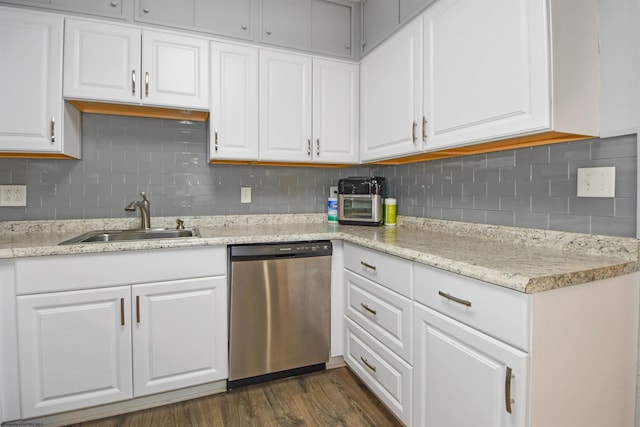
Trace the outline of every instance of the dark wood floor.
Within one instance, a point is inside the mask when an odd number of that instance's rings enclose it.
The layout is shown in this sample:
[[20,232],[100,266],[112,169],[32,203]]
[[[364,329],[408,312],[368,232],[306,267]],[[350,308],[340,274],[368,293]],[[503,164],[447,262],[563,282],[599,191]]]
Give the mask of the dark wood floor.
[[107,427],[124,426],[128,427],[163,426],[321,426],[402,426],[391,414],[348,369],[343,367],[322,372],[242,388],[206,397],[75,425],[77,427]]

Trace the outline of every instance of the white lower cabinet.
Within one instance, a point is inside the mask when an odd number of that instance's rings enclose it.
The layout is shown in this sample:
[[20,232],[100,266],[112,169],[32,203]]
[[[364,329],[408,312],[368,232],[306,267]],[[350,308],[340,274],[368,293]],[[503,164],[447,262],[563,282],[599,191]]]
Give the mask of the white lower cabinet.
[[136,285],[132,286],[132,299],[134,303],[133,330],[133,362],[134,396],[141,396],[223,379],[227,378],[227,283],[226,276],[220,276],[174,281],[165,283]]
[[522,426],[526,425],[527,392],[527,353],[514,348],[419,304],[414,302],[414,399],[413,426],[486,426]]
[[[118,253],[70,255],[19,259],[16,265],[17,312],[21,408],[22,419],[81,409],[223,380],[228,377],[227,344],[227,296],[226,247],[216,247]],[[92,275],[93,271],[103,271],[103,275]]]
[[17,298],[21,394],[23,418],[27,418],[123,400],[132,397],[130,290],[128,286],[110,288],[21,296]]

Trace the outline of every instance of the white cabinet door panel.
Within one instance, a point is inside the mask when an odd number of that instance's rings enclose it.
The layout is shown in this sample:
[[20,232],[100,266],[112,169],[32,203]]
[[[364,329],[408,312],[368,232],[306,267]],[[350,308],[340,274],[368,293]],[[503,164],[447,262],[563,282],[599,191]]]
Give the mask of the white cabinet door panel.
[[414,302],[414,426],[455,426],[459,427],[492,426],[524,426],[526,421],[528,362],[528,355],[518,350],[421,305]]
[[17,297],[18,312],[21,389],[23,417],[28,418],[132,398],[130,291],[129,286],[105,289],[77,291]]
[[311,161],[311,144],[312,118],[311,112],[312,80],[312,58],[304,56],[266,51],[260,51],[260,160],[283,161]]
[[59,16],[0,9],[0,151],[27,152],[53,152],[60,151],[62,146],[62,136],[61,127],[63,122],[61,92],[62,56],[62,37],[63,19]]
[[364,58],[361,63],[361,160],[366,161],[383,159],[416,153],[422,150],[421,126],[422,116],[422,21],[416,20],[405,27]]
[[545,34],[546,22],[545,1],[503,0],[484,2],[469,0],[446,0],[435,4],[424,14],[424,56],[425,60],[424,79],[424,110],[428,120],[428,150],[529,133],[549,128],[551,124],[548,47],[549,37]]
[[211,160],[227,159],[248,160],[258,160],[258,49],[254,48],[221,43],[211,42],[211,98],[209,155]]
[[157,32],[145,31],[143,35],[142,46],[142,60],[144,92],[142,97],[143,103],[156,105],[177,106],[192,108],[209,109],[208,79],[209,45],[205,39],[201,39]]
[[358,129],[359,95],[358,67],[350,64],[332,61],[313,59],[313,157],[316,162],[327,163],[356,163],[358,158]]
[[64,59],[64,97],[69,98],[76,98],[117,101],[132,103],[140,103],[140,92],[143,87],[140,66],[140,50],[141,34],[139,30],[121,26],[71,19],[66,21]]
[[131,314],[135,321],[133,328],[134,352],[134,396],[141,396],[223,379],[227,378],[227,286],[226,275],[212,278],[201,278],[132,286],[133,309]]

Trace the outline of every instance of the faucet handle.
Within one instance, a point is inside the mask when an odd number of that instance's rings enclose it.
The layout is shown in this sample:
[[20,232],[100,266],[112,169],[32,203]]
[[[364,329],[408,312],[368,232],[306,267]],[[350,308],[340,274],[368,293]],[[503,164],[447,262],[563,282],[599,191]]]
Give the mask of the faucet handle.
[[185,229],[184,225],[184,221],[180,219],[177,219],[176,222],[176,229],[180,230]]

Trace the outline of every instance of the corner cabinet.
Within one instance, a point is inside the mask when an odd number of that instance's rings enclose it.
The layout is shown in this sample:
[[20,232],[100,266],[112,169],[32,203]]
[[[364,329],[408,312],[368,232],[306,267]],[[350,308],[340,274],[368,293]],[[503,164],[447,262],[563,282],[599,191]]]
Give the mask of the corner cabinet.
[[[16,282],[21,409],[22,419],[41,416],[115,402],[227,379],[227,303],[226,248],[219,247],[72,255],[17,259],[15,269]],[[96,278],[95,271],[101,271],[100,277]]]
[[0,157],[7,155],[11,156],[60,157],[80,158],[81,151],[80,138],[81,119],[80,114],[75,108],[64,103],[62,96],[62,64],[63,16],[15,9],[0,8],[0,91]]
[[357,159],[358,126],[357,122],[358,92],[358,82],[357,65],[318,59],[305,56],[272,51],[260,51],[260,147],[259,160],[281,162],[355,163]]
[[209,65],[209,43],[206,39],[164,32],[141,30],[134,27],[89,21],[70,19],[66,21],[64,59],[64,98],[206,110],[209,109],[208,69]]

